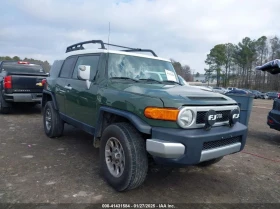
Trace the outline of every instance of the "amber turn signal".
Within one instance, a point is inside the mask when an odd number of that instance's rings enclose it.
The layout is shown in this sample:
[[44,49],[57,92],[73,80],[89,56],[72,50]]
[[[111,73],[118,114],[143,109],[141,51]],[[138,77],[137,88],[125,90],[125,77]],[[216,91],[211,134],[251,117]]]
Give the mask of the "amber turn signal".
[[144,112],[145,117],[152,119],[161,120],[176,121],[179,113],[179,110],[174,108],[163,108],[151,107],[147,107]]

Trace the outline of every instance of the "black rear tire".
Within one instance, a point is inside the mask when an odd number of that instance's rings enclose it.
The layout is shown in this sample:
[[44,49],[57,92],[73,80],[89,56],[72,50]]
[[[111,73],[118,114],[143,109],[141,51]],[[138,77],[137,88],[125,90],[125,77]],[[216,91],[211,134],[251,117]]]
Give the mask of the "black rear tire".
[[[10,107],[2,107],[2,106],[0,107],[0,113],[2,113],[2,114],[9,114],[11,110],[11,108]],[[1,105],[1,104],[0,104]]]
[[[133,189],[141,185],[145,180],[147,174],[148,168],[148,158],[146,150],[145,140],[135,128],[131,124],[123,122],[124,123],[117,123],[109,125],[104,131],[101,138],[100,151],[100,164],[101,172],[108,184],[112,186],[115,190],[120,191],[125,191]],[[106,160],[110,162],[112,158],[106,158],[105,154],[106,146],[107,142],[112,139],[117,139],[121,145],[123,150],[124,166],[123,172],[117,177],[112,174],[107,164]]]
[[3,104],[2,97],[0,97],[0,113],[2,114],[6,114],[10,113],[11,108],[9,107],[3,107]]
[[[57,110],[55,110],[54,106],[52,101],[50,101],[46,103],[44,110],[43,118],[44,128],[46,135],[51,138],[58,137],[60,137],[63,133],[64,127],[64,123],[61,119]],[[48,121],[49,123],[46,122]]]
[[210,166],[216,163],[217,163],[223,159],[223,157],[218,157],[220,158],[217,158],[210,160],[199,163],[198,166],[205,167]]

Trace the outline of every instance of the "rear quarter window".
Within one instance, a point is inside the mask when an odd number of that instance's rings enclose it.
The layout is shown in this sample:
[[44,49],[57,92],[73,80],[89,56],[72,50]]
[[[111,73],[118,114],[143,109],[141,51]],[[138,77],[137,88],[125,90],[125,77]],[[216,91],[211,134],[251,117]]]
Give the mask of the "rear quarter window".
[[72,74],[72,71],[76,62],[77,58],[77,56],[71,56],[73,57],[69,57],[65,60],[61,70],[60,75],[59,77],[66,78],[70,78]]
[[58,77],[60,70],[63,64],[64,60],[55,60],[52,66],[51,65],[50,73],[50,77]]

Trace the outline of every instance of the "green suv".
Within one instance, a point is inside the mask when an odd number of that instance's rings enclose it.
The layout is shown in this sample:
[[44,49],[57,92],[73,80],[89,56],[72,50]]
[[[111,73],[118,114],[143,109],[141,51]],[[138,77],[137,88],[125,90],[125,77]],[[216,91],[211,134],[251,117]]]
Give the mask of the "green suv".
[[[247,127],[238,122],[240,110],[236,102],[227,96],[187,86],[182,86],[170,60],[159,58],[152,50],[131,48],[105,43],[99,39],[75,44],[68,47],[63,58],[54,62],[51,69],[49,77],[45,80],[42,100],[44,129],[47,136],[52,138],[62,136],[65,122],[83,130],[93,135],[93,146],[100,148],[100,166],[103,176],[110,185],[118,191],[130,190],[139,186],[143,183],[146,177],[150,160],[156,163],[171,166],[201,165],[206,166],[217,162],[224,156],[241,151],[245,145],[247,133]],[[84,49],[83,45],[92,43],[101,45],[100,49]],[[116,51],[106,49],[105,45],[122,48],[122,50]],[[151,53],[151,56],[144,55],[143,52]]]

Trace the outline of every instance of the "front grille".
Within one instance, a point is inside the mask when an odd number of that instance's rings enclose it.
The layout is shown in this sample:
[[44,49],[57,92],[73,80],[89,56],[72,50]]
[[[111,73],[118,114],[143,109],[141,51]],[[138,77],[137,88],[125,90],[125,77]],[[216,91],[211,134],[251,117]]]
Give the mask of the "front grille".
[[238,137],[234,137],[220,140],[205,142],[204,142],[203,146],[203,150],[205,150],[221,147],[232,144],[236,143],[241,142],[242,138],[242,136],[236,136]]
[[[223,116],[221,118],[217,118],[216,122],[225,122],[229,120],[230,110],[226,110],[222,111],[216,111],[217,115],[220,114]],[[197,116],[196,121],[197,124],[204,124],[206,122],[205,119],[205,118],[207,111],[202,111],[204,112],[200,111],[202,112],[197,112]]]

